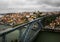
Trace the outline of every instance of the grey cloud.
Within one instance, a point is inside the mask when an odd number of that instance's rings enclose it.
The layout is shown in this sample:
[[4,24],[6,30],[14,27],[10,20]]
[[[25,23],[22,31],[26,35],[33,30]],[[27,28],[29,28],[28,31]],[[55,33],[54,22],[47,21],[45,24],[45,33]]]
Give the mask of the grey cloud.
[[[15,6],[19,5],[17,6],[22,5],[40,5],[44,4],[56,7],[59,7],[60,5],[60,0],[25,0],[25,3],[24,0],[10,0],[12,1],[9,0],[8,2],[8,0],[4,0],[0,2],[7,2],[5,3],[11,5],[9,6],[17,5]],[[9,1],[11,2],[10,4]],[[35,3],[34,4],[34,2],[35,2]],[[5,5],[5,4],[4,3],[4,5]]]
[[25,0],[25,2],[19,1],[18,1],[13,4],[20,5],[36,5],[38,1],[36,0]]
[[8,6],[7,2],[0,2],[0,9],[7,8],[8,8]]
[[[36,5],[40,5],[44,4],[56,7],[59,7],[60,5],[60,0],[27,0],[27,2],[31,2],[30,4]],[[34,2],[35,1],[36,3],[31,3]]]
[[58,7],[60,6],[60,0],[39,0],[38,3],[39,4],[45,4],[53,6]]
[[[16,11],[20,11],[21,10],[23,11],[23,10],[27,10],[28,11],[28,10],[38,10],[39,9],[39,10],[60,10],[60,8],[57,7],[60,7],[60,0],[0,0],[0,9],[5,9],[0,11],[1,12],[5,11],[5,12],[13,12],[13,11],[16,12]],[[11,10],[11,9],[8,9],[8,8],[15,8]],[[51,6],[51,7],[47,8],[48,6]],[[30,7],[30,6],[34,6],[34,7]],[[36,9],[33,9],[33,8],[36,8]],[[22,6],[21,8],[20,6]],[[56,7],[56,8],[53,8]],[[40,6],[42,6],[40,7]],[[43,7],[41,8],[41,7]],[[17,8],[19,8],[17,9]],[[45,4],[45,5],[44,4]],[[37,7],[36,7],[37,6]],[[26,8],[25,7],[26,7]],[[8,10],[7,9],[8,9]],[[9,11],[8,11],[9,10]]]

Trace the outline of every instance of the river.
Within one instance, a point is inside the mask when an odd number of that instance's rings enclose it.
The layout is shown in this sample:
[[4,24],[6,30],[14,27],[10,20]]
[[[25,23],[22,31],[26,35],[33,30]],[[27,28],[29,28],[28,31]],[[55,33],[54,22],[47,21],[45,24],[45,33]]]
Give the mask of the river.
[[34,41],[35,42],[60,42],[60,33],[58,32],[52,32],[42,31],[44,32],[39,32],[39,33]]

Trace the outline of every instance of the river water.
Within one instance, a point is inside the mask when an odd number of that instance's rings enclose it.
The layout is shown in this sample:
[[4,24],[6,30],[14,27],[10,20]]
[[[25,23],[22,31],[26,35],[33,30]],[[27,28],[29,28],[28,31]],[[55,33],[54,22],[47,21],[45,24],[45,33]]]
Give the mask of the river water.
[[45,32],[39,32],[39,34],[38,35],[34,41],[35,42],[60,42],[60,33],[56,32],[49,32],[45,31],[47,32],[43,31]]

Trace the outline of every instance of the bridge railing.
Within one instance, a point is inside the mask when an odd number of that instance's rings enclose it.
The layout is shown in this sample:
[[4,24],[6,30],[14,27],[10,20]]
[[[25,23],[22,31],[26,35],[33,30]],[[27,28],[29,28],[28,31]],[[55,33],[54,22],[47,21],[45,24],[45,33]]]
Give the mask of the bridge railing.
[[[34,20],[27,23],[25,23],[21,25],[17,26],[13,28],[10,28],[4,31],[0,32],[0,37],[2,37],[2,42],[7,42],[6,36],[7,37],[6,35],[13,32],[13,31],[18,30],[19,30],[19,37],[18,42],[21,42],[19,41],[24,42],[29,42],[29,40],[31,40],[34,36],[35,35],[39,32],[42,27],[43,27],[41,23],[41,19],[45,18],[43,17],[39,17],[41,18],[38,18]],[[33,25],[35,24],[36,22],[38,25],[38,27],[35,27],[38,29],[34,29]],[[22,30],[25,26],[26,28],[26,29],[23,34],[22,31]],[[31,36],[29,33],[31,32],[29,31],[34,31]],[[32,30],[32,28],[33,28],[33,29]]]

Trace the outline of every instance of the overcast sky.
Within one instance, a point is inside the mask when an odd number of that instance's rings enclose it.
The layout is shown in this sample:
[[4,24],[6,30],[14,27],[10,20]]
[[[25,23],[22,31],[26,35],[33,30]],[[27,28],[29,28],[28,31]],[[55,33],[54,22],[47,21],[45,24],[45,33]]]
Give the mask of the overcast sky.
[[[55,10],[60,10],[60,0],[0,0],[0,13],[3,12],[16,12],[17,10],[17,13],[20,9],[21,11],[26,10],[30,11],[33,10],[45,10],[43,11],[48,10],[54,11]],[[14,9],[13,10],[13,8],[14,8]]]

